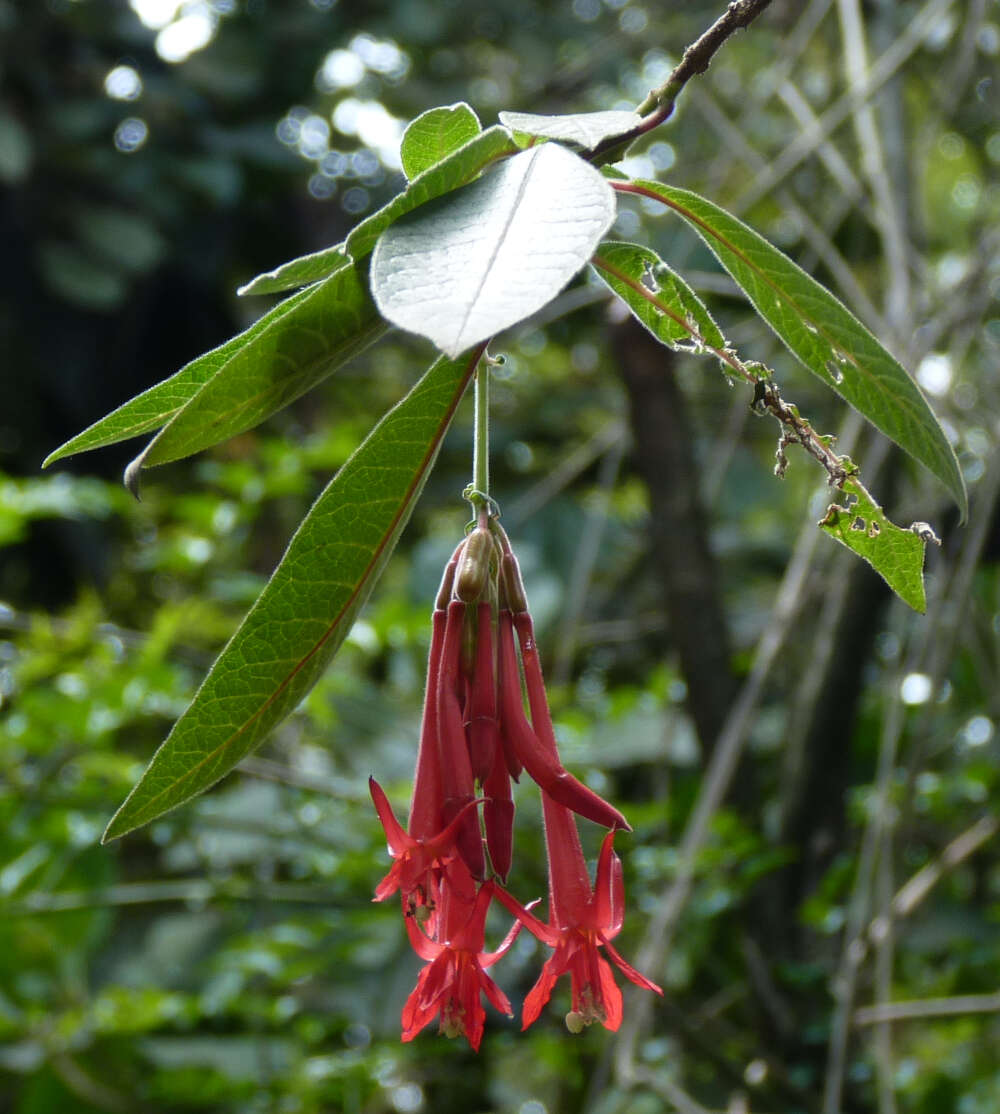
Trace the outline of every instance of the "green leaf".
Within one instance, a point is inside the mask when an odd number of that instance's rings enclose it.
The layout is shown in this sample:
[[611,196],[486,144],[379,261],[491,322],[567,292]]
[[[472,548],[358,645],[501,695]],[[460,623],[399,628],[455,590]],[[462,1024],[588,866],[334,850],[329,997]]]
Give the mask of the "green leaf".
[[847,498],[847,507],[831,503],[826,515],[818,524],[823,531],[863,558],[879,573],[894,592],[917,612],[925,613],[926,603],[923,576],[925,541],[917,523],[909,531],[894,525],[856,477],[848,477],[841,487]]
[[498,114],[500,121],[513,131],[532,136],[572,143],[588,151],[592,150],[605,140],[626,134],[642,122],[642,117],[632,111],[608,110],[595,112],[563,115],[543,115],[506,111],[502,111]]
[[968,509],[964,481],[953,451],[937,419],[914,381],[887,350],[832,294],[788,258],[740,220],[700,196],[653,181],[635,181],[629,187],[665,203],[691,224],[744,292],[765,321],[803,365],[857,409],[867,419],[934,474],[951,493],[965,517]]
[[252,610],[219,656],[191,704],[155,754],[147,770],[109,824],[103,840],[114,839],[164,814],[211,786],[254,749],[275,726],[290,714],[313,686],[345,638],[395,546],[432,467],[443,438],[480,356],[479,351],[455,361],[439,359],[401,402],[382,419],[321,494],[293,538],[284,557]]
[[380,238],[372,257],[372,291],[380,312],[395,325],[429,338],[444,352],[453,356],[528,316],[552,300],[588,260],[615,217],[615,197],[606,179],[583,159],[555,143],[545,143],[506,160],[491,173],[394,223]]
[[683,349],[699,351],[706,347],[722,350],[727,347],[724,336],[695,292],[649,248],[625,242],[606,242],[601,244],[591,262],[604,282],[621,298],[641,323],[662,343],[676,350]]
[[140,469],[185,457],[251,428],[296,399],[383,334],[386,328],[369,297],[364,273],[356,265],[343,268],[308,290],[292,311],[281,316],[241,347],[165,426],[128,468],[127,475],[133,482]]
[[127,402],[56,449],[44,461],[42,467],[73,454],[102,447],[135,437],[163,426],[236,354],[255,340],[273,324],[294,309],[310,292],[302,291],[279,303],[243,332],[186,365],[172,376]]
[[404,173],[411,180],[438,163],[449,154],[482,132],[482,126],[476,114],[466,102],[459,102],[452,105],[434,108],[423,113],[410,123],[404,133],[401,143],[400,155]]
[[406,189],[380,210],[372,214],[353,228],[346,241],[346,249],[353,259],[359,260],[371,251],[382,232],[403,215],[433,199],[470,182],[488,165],[519,150],[506,127],[493,126],[476,136],[415,178]]
[[308,285],[326,278],[335,271],[350,263],[350,257],[343,251],[343,244],[311,253],[289,261],[268,272],[262,273],[236,290],[239,296],[275,293]]

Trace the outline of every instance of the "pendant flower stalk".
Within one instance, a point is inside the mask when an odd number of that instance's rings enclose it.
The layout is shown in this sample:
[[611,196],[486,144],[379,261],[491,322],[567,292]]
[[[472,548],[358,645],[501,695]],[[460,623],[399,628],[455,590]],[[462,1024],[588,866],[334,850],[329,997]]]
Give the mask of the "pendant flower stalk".
[[[537,1019],[560,975],[570,973],[572,1006],[566,1023],[574,1033],[594,1021],[616,1030],[622,1018],[622,997],[607,959],[635,984],[661,993],[658,987],[632,968],[610,944],[623,927],[624,901],[621,863],[613,848],[615,831],[630,828],[621,812],[567,771],[559,758],[527,597],[508,537],[486,506],[481,506],[473,529],[455,550],[444,571],[433,614],[423,717],[408,826],[404,830],[377,781],[369,779],[372,798],[394,863],[375,891],[376,902],[399,893],[410,945],[426,964],[403,1010],[403,1041],[411,1040],[436,1017],[445,1036],[464,1035],[477,1050],[486,1024],[482,997],[502,1013],[511,1015],[510,1002],[486,971],[505,954],[522,926],[555,950],[523,1004],[523,1027]],[[524,773],[539,786],[542,796],[549,881],[549,922],[542,922],[503,887],[511,870],[515,808],[511,785]],[[592,886],[579,838],[576,816],[608,828]],[[494,899],[514,916],[513,926],[496,952],[485,951],[486,918]]]

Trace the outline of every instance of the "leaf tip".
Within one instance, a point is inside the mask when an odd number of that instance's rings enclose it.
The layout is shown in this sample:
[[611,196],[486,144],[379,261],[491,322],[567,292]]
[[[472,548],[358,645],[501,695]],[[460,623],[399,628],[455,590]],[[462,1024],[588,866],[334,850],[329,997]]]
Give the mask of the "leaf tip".
[[123,483],[125,487],[133,496],[137,502],[141,502],[141,492],[140,488],[141,478],[141,472],[144,454],[140,454],[126,466],[123,476]]
[[111,819],[108,823],[100,839],[100,845],[104,846],[120,838],[127,831],[118,822],[118,818],[120,814],[120,809]]

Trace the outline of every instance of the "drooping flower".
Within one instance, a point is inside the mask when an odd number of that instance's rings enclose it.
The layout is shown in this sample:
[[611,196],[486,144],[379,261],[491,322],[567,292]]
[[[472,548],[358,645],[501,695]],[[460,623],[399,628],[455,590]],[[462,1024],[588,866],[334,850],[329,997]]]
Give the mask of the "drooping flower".
[[507,997],[485,971],[494,964],[510,949],[521,927],[517,920],[498,949],[493,952],[484,952],[485,920],[495,889],[494,883],[487,882],[481,886],[471,911],[461,920],[451,908],[446,908],[439,923],[446,936],[442,943],[429,939],[411,917],[406,925],[411,944],[419,956],[428,961],[404,1007],[402,1015],[402,1041],[410,1041],[436,1017],[440,1015],[440,1030],[445,1036],[454,1037],[464,1032],[473,1050],[478,1051],[484,1030],[485,1012],[481,1000],[482,993],[498,1011],[508,1016],[513,1012]]
[[373,901],[383,901],[399,890],[406,914],[426,920],[426,914],[434,911],[443,876],[447,872],[454,885],[455,871],[448,871],[458,856],[457,834],[467,812],[471,811],[478,802],[472,801],[439,832],[430,837],[414,837],[406,832],[399,823],[381,786],[370,776],[369,788],[378,815],[384,829],[389,850],[395,862],[376,888]]
[[[499,614],[500,721],[504,745],[512,759],[526,770],[543,791],[566,808],[605,827],[630,829],[625,817],[609,803],[565,770],[559,758],[531,619],[516,560],[503,534],[502,607]],[[529,724],[523,709],[517,652],[519,647],[531,717]]]
[[572,1010],[566,1016],[567,1026],[573,1033],[596,1021],[615,1032],[622,1021],[622,994],[615,981],[610,964],[600,954],[601,947],[617,968],[634,984],[662,995],[660,987],[634,969],[611,944],[622,928],[624,912],[624,890],[621,862],[613,850],[614,830],[609,832],[602,843],[593,888],[588,875],[574,816],[569,810],[543,793],[550,881],[548,925],[539,920],[504,890],[497,888],[497,897],[538,939],[555,949],[524,1003],[521,1027],[526,1028],[537,1019],[561,974],[570,973]]
[[[613,1030],[621,1023],[622,999],[606,956],[634,983],[659,992],[659,988],[629,966],[610,943],[622,927],[622,867],[613,849],[613,831],[629,826],[619,811],[565,770],[560,761],[525,592],[508,538],[498,522],[483,509],[473,530],[456,549],[446,568],[434,608],[423,717],[408,827],[404,831],[379,784],[370,778],[370,789],[394,862],[374,893],[379,902],[400,891],[407,934],[414,951],[427,962],[402,1012],[403,1041],[409,1041],[436,1017],[446,1036],[465,1034],[474,1049],[480,1047],[485,1019],[482,994],[499,1010],[510,1015],[510,1002],[486,972],[509,948],[522,924],[555,949],[524,1006],[524,1027],[537,1018],[560,974],[571,975],[573,1008],[566,1022],[575,1031],[596,1020]],[[510,785],[525,770],[542,791],[550,881],[549,922],[544,924],[499,885],[510,872],[515,808]],[[581,848],[574,813],[611,829],[602,847],[595,883],[591,886]],[[515,924],[497,952],[484,952],[485,920],[494,895],[516,915]]]

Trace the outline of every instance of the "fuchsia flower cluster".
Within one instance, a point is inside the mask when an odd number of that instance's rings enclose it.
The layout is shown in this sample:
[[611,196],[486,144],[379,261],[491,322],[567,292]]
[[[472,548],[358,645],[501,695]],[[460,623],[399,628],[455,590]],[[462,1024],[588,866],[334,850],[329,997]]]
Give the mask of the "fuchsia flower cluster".
[[[408,831],[399,824],[380,785],[371,778],[369,787],[395,863],[374,892],[378,902],[400,892],[408,937],[416,954],[427,962],[402,1012],[402,1040],[410,1041],[437,1016],[444,1035],[465,1035],[474,1050],[480,1046],[485,1019],[481,995],[503,1014],[512,1015],[509,999],[486,972],[509,950],[522,925],[554,950],[523,1006],[523,1028],[535,1022],[562,973],[571,974],[572,1008],[565,1021],[573,1033],[596,1021],[613,1031],[622,1023],[622,996],[601,949],[632,983],[662,993],[659,988],[629,965],[611,944],[623,924],[624,894],[621,863],[613,848],[615,830],[630,828],[621,813],[563,769],[558,754],[527,602],[516,559],[503,528],[485,512],[448,562],[434,611],[423,719]],[[549,876],[548,922],[542,922],[503,888],[511,866],[514,810],[510,783],[525,770],[541,789]],[[592,886],[579,838],[575,814],[608,828]],[[496,952],[484,951],[485,921],[494,899],[516,917],[512,928]],[[530,717],[524,711],[522,676]]]

